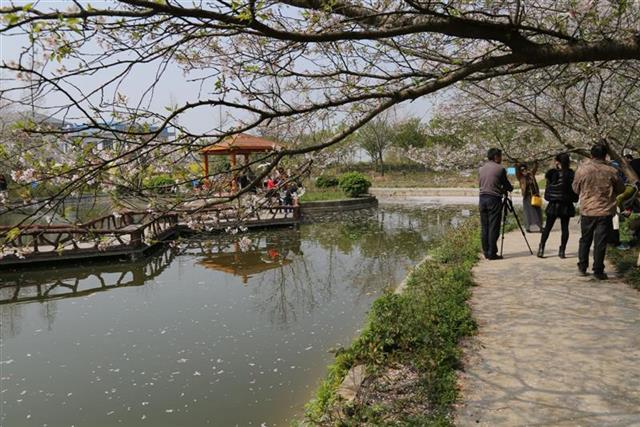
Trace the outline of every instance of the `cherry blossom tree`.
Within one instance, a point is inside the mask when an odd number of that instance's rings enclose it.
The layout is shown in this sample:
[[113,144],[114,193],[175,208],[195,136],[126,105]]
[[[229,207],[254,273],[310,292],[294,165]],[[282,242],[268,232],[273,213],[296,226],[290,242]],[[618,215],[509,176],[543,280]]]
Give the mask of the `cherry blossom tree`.
[[[462,86],[451,107],[455,112],[451,117],[478,119],[490,115],[523,129],[535,129],[543,133],[549,153],[566,151],[588,156],[590,146],[603,139],[608,142],[611,156],[624,165],[626,174],[636,181],[636,175],[624,162],[623,153],[640,151],[640,110],[637,106],[640,99],[640,70],[637,62],[610,62],[594,66],[590,64],[572,65],[535,71],[530,79],[519,76],[500,77],[489,82],[475,82]],[[518,144],[526,147],[532,144]]]
[[[73,146],[59,170],[52,170],[44,148],[26,147],[37,161],[21,167],[23,171],[33,168],[35,177],[58,177],[65,184],[53,195],[64,197],[94,181],[100,186],[125,182],[133,191],[144,193],[144,178],[134,174],[155,168],[174,169],[181,158],[192,156],[203,146],[233,134],[271,126],[301,128],[310,123],[327,122],[343,124],[338,131],[308,145],[295,141],[257,161],[266,165],[252,184],[258,184],[280,161],[298,159],[299,167],[306,168],[318,153],[339,143],[388,109],[454,87],[477,84],[508,76],[530,81],[559,74],[565,65],[580,64],[575,69],[600,68],[608,61],[631,63],[640,57],[640,3],[616,2],[553,0],[470,2],[462,0],[433,1],[427,0],[340,0],[224,1],[122,0],[93,4],[78,1],[66,2],[62,9],[48,3],[4,3],[0,10],[2,37],[24,40],[24,47],[13,57],[2,57],[3,82],[0,99],[22,108],[44,97],[52,101],[41,107],[44,115],[84,125],[84,136],[68,128],[46,129],[35,119],[22,124],[21,131],[36,141],[43,135],[63,140]],[[196,88],[187,100],[158,109],[152,102],[170,67],[178,67]],[[226,119],[199,132],[184,126],[182,118],[194,110],[211,111],[211,116],[224,108]],[[116,152],[86,148],[87,135],[97,133],[113,142]],[[148,85],[135,95],[124,89],[134,74],[148,76]],[[176,136],[169,141],[159,138],[167,128],[176,128]],[[126,125],[116,129],[108,124],[116,122]],[[249,190],[243,189],[231,197],[239,197]]]

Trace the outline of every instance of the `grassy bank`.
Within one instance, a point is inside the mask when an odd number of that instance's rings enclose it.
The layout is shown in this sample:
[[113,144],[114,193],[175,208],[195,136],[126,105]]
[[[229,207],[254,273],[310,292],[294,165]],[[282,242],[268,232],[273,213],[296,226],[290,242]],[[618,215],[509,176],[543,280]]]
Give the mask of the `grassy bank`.
[[628,250],[620,250],[616,248],[608,249],[608,256],[615,266],[617,270],[622,276],[625,282],[626,282],[635,289],[640,290],[640,269],[636,265],[640,249],[636,247]]
[[616,269],[622,276],[625,282],[634,288],[640,291],[640,269],[636,265],[640,249],[633,238],[633,233],[630,229],[630,223],[638,221],[639,217],[635,213],[631,218],[620,223],[620,241],[632,245],[631,249],[625,250],[621,250],[617,248],[608,248],[607,255],[609,259],[614,265]]
[[[478,184],[477,170],[463,171],[431,171],[417,170],[414,168],[408,168],[403,169],[399,166],[391,168],[382,175],[370,166],[359,164],[351,166],[351,165],[340,168],[333,168],[322,171],[323,175],[339,175],[347,171],[354,170],[361,172],[368,176],[372,183],[372,187],[385,188],[477,188]],[[537,180],[540,188],[544,190],[546,183],[544,176],[544,172],[537,175]],[[513,176],[508,178],[516,188],[519,188],[518,180]]]
[[475,171],[467,172],[459,172],[455,171],[447,172],[419,171],[391,171],[382,176],[378,173],[374,171],[368,172],[374,187],[399,188],[407,187],[418,188],[458,188],[472,188],[477,186],[477,175]]
[[386,164],[385,173],[381,174],[379,170],[373,164],[364,162],[352,163],[325,168],[316,172],[316,175],[334,176],[338,176],[344,173],[355,171],[365,174],[371,181],[373,187],[465,187],[475,187],[477,184],[477,173],[475,169],[466,171],[451,170],[443,171],[429,171],[417,164],[413,164],[390,162]]
[[329,189],[320,189],[313,187],[304,193],[300,200],[302,202],[324,201],[341,200],[349,198],[343,192],[339,190]]
[[[452,231],[429,252],[432,258],[417,266],[407,279],[407,286],[403,294],[388,293],[376,300],[369,313],[367,325],[359,337],[348,349],[339,352],[325,379],[319,388],[315,399],[308,404],[305,419],[310,425],[338,425],[342,426],[371,425],[398,425],[443,426],[450,425],[452,405],[457,398],[456,371],[460,364],[461,351],[458,345],[461,339],[473,333],[475,326],[467,302],[472,284],[471,269],[477,261],[479,252],[478,221],[472,218],[462,226]],[[351,367],[364,364],[370,376],[363,385],[364,391],[351,404],[346,404],[338,398],[336,391]],[[400,381],[403,387],[394,387]]]

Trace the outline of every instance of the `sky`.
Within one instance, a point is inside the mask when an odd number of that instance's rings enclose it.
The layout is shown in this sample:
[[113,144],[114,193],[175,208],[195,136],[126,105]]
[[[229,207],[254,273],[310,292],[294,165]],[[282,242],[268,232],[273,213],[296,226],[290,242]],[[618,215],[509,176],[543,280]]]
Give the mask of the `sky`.
[[[198,99],[198,85],[187,80],[177,65],[172,64],[167,69],[155,92],[151,105],[151,109],[156,112],[166,114],[166,107],[175,103],[180,104]],[[237,119],[247,119],[247,116],[232,116],[235,112],[227,111],[208,107],[192,111],[180,117],[179,124],[194,132],[204,132],[218,126],[221,118],[226,125],[234,125]],[[127,78],[124,84],[120,89],[121,93],[125,94],[131,103],[140,97],[142,90],[147,88],[156,72],[156,65],[137,65],[134,73]],[[11,36],[1,35],[0,40],[0,58],[4,61],[16,60],[21,50],[30,43],[26,36]],[[398,116],[413,116],[421,118],[426,123],[432,114],[432,101],[426,97],[410,103],[404,103],[398,110]],[[87,91],[95,86],[95,77],[88,76],[74,81],[81,89]],[[58,105],[66,101],[63,95],[48,95],[44,102],[47,107]],[[41,7],[64,8],[68,6],[70,2],[50,1],[39,1],[35,3]],[[0,0],[0,6],[7,6],[11,4],[6,0]],[[3,71],[2,79],[11,78],[8,73]],[[25,1],[13,1],[16,5],[29,3]],[[87,3],[95,4],[108,2],[92,1]],[[109,77],[103,74],[103,78]]]

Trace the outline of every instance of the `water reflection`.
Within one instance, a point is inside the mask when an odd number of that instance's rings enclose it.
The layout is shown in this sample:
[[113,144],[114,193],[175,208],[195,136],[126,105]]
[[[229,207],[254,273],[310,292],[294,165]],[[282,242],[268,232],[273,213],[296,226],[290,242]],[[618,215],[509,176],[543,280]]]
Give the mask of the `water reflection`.
[[399,282],[410,267],[424,256],[429,240],[445,231],[458,212],[385,208],[365,215],[287,229],[194,239],[178,243],[139,263],[103,263],[50,270],[1,275],[3,376],[1,425],[52,426],[137,425],[143,421],[155,426],[196,425],[286,425],[311,395],[331,356],[327,349],[348,343],[361,325],[371,302],[388,286]]
[[142,261],[134,262],[115,262],[111,263],[99,262],[80,264],[72,264],[57,268],[40,268],[29,271],[22,269],[14,272],[3,271],[0,281],[0,305],[21,302],[52,300],[63,298],[89,296],[95,293],[112,289],[133,286],[141,286],[161,274],[171,263],[179,252],[168,245],[161,248]]
[[[274,269],[281,269],[285,266],[291,264],[293,258],[303,255],[301,248],[301,240],[299,231],[294,229],[287,232],[263,234],[253,234],[249,237],[245,236],[239,237],[229,244],[229,239],[220,239],[215,247],[209,243],[210,248],[204,248],[202,244],[199,245],[200,252],[198,255],[203,257],[198,263],[206,268],[231,274],[240,277],[243,283],[247,284],[249,278]],[[196,242],[192,242],[186,246],[193,246]]]

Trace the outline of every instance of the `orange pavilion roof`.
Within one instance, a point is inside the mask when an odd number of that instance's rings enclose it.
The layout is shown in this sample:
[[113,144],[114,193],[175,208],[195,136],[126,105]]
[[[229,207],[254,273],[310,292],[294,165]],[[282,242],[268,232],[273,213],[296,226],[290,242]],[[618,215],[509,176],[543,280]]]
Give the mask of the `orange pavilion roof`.
[[227,137],[219,143],[208,146],[201,150],[202,154],[216,155],[237,154],[247,154],[261,152],[268,152],[282,148],[282,146],[273,141],[259,137],[242,133]]

